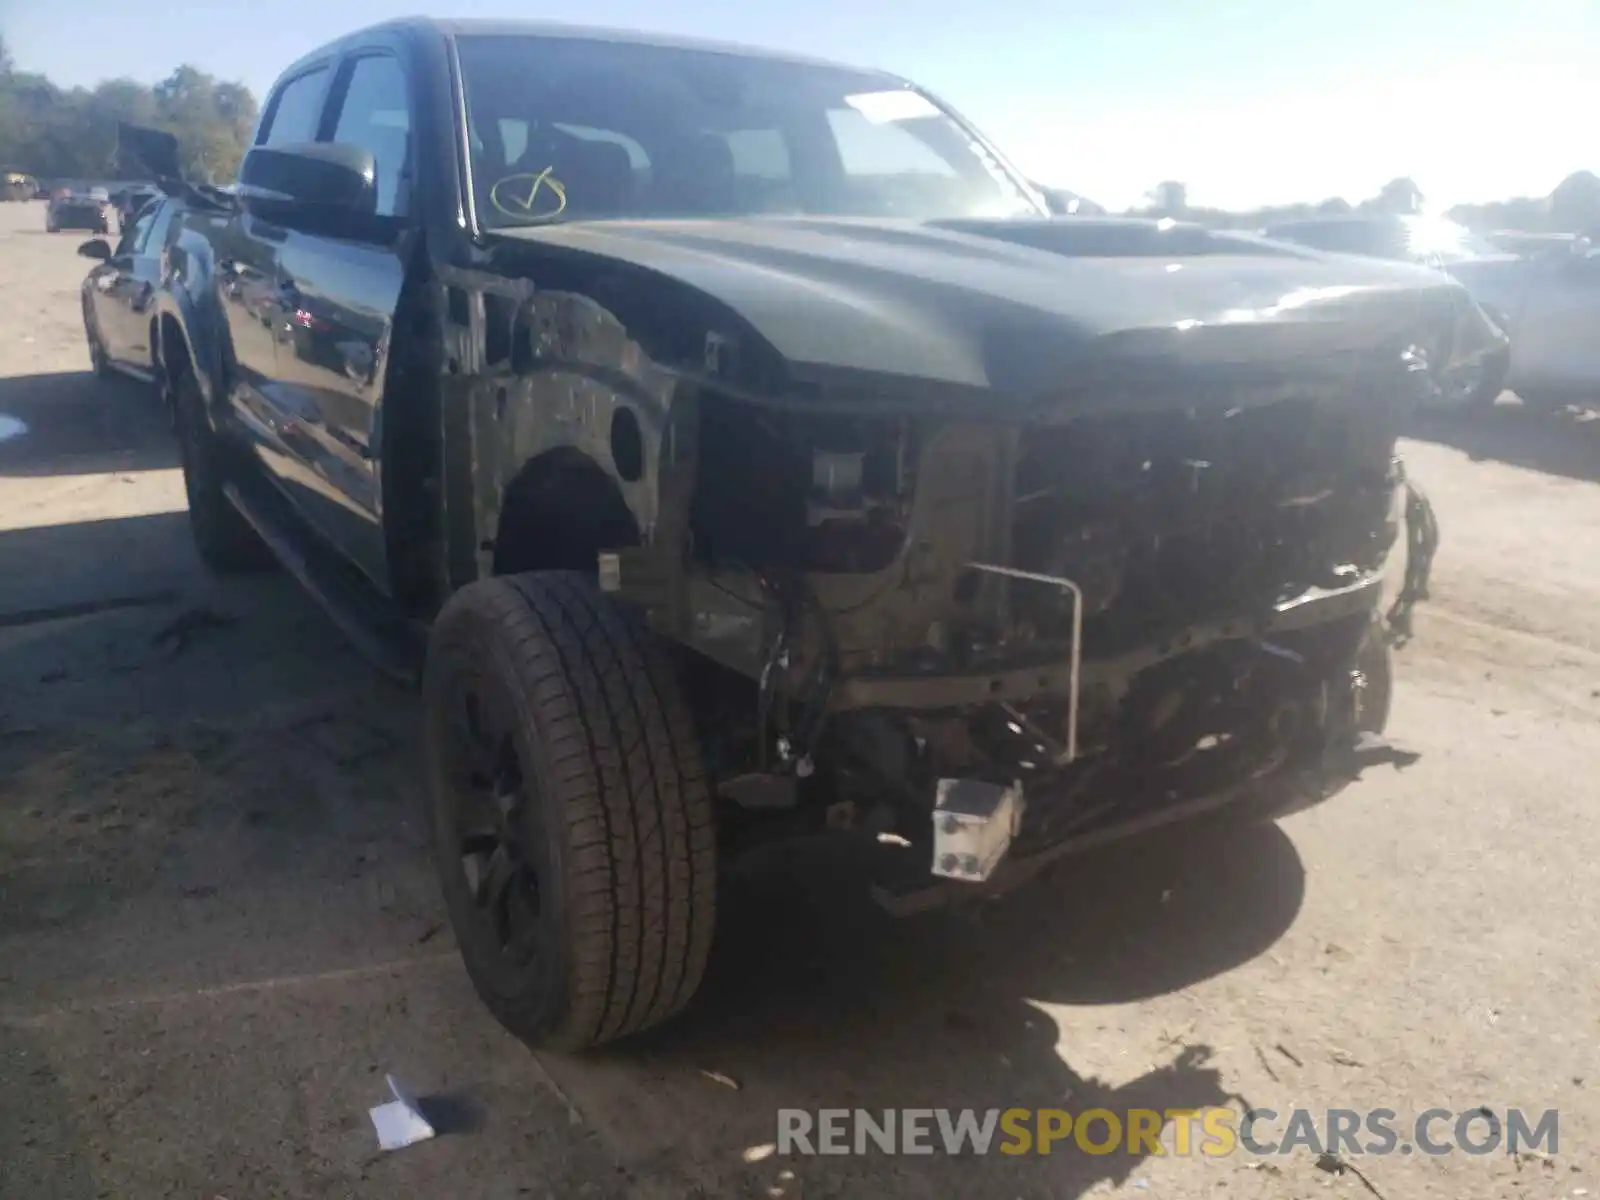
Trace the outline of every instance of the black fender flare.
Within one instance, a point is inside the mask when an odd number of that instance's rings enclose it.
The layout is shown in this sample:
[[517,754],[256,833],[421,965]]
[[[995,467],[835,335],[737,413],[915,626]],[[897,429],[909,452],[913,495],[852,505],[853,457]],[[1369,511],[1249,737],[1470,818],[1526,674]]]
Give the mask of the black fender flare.
[[169,405],[174,401],[169,373],[172,365],[168,360],[169,338],[175,338],[196,378],[203,406],[211,423],[215,424],[217,408],[225,401],[227,393],[225,326],[215,300],[204,293],[199,295],[170,281],[160,290],[154,318],[159,332],[157,366],[161,376],[163,393]]

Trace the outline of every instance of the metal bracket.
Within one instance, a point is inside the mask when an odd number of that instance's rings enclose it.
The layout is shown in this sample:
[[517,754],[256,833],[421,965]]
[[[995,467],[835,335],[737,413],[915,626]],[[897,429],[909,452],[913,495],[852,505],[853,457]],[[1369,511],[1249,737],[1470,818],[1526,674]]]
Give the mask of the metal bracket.
[[1440,536],[1436,516],[1429,500],[1413,483],[1402,475],[1406,498],[1405,515],[1406,557],[1402,587],[1386,616],[1387,634],[1390,644],[1398,648],[1410,640],[1413,632],[1412,615],[1417,603],[1428,599],[1432,567],[1439,546]]
[[1073,599],[1069,675],[1068,715],[1065,752],[1057,764],[1064,765],[1077,757],[1083,602],[1082,590],[1075,582],[1064,577],[1053,576],[992,564],[970,562],[966,565],[971,569],[1010,578],[1059,588],[1069,593]]

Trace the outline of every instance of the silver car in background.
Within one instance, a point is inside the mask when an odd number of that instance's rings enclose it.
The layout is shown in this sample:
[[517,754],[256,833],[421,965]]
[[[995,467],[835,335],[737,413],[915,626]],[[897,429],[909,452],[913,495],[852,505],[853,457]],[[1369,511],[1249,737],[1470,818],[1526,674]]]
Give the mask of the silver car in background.
[[[1530,407],[1555,408],[1574,402],[1592,402],[1600,393],[1600,260],[1585,237],[1567,240],[1560,251],[1535,254],[1508,253],[1444,217],[1351,215],[1313,218],[1280,223],[1262,231],[1266,237],[1327,251],[1413,262],[1443,270],[1462,282],[1492,321],[1510,336],[1511,347],[1503,384]],[[1492,403],[1500,389],[1487,380],[1469,400]]]

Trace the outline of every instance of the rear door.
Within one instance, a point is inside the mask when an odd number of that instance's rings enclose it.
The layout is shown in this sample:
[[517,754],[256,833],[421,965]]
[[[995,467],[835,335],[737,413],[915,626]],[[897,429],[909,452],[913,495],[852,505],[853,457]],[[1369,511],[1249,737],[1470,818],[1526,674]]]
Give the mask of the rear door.
[[280,345],[274,401],[301,421],[294,495],[314,523],[383,589],[389,584],[379,496],[382,398],[393,327],[415,225],[412,149],[413,114],[409,73],[397,50],[381,43],[352,52],[339,66],[320,140],[360,146],[373,154],[376,166],[376,219],[361,231],[350,229],[342,237],[299,229],[289,231],[278,253],[278,283],[286,311],[286,335]]

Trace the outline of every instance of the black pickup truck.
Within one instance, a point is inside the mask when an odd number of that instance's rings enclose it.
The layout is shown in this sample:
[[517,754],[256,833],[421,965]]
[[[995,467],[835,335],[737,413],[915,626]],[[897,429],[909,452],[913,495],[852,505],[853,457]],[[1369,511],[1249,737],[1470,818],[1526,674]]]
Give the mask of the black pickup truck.
[[939,99],[892,75],[734,48],[543,25],[405,20],[353,34],[296,62],[273,88],[234,188],[188,190],[159,305],[159,368],[180,433],[193,532],[205,561],[220,572],[284,563],[373,658],[422,687],[431,828],[443,891],[470,977],[499,1019],[533,1043],[572,1048],[603,1042],[667,1019],[696,991],[712,940],[718,867],[763,840],[824,833],[863,839],[883,864],[876,895],[894,911],[1007,886],[1065,852],[1213,809],[1268,816],[1324,797],[1355,776],[1388,710],[1389,652],[1379,594],[1406,547],[1395,618],[1424,591],[1433,530],[1425,502],[1402,479],[1395,437],[1433,371],[1493,337],[1456,283],[1410,266],[1343,259],[1161,221],[1058,219],[993,145]]

